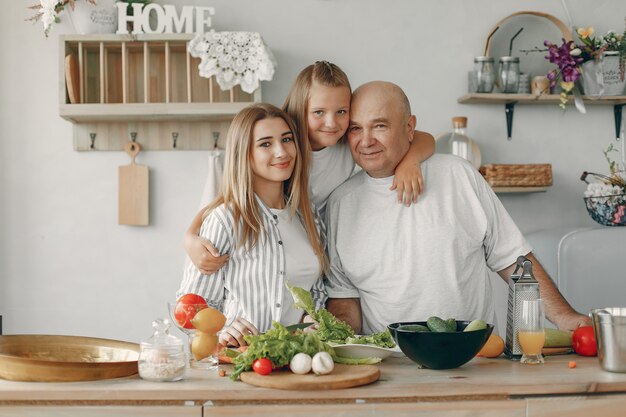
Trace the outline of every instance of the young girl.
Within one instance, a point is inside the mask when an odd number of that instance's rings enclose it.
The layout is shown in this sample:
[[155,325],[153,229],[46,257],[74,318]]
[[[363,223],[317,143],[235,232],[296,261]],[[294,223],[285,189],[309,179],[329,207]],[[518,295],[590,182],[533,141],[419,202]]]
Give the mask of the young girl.
[[222,187],[218,198],[209,205],[203,216],[200,237],[211,242],[217,251],[229,255],[229,262],[211,276],[204,275],[190,262],[186,268],[178,295],[193,293],[203,296],[209,304],[221,310],[227,316],[227,326],[220,336],[220,344],[245,345],[243,335],[268,331],[273,320],[287,325],[301,322],[302,310],[293,308],[293,300],[285,285],[286,276],[291,284],[311,291],[317,307],[323,306],[326,296],[321,277],[327,263],[319,229],[320,223],[313,214],[308,195],[308,161],[300,144],[295,138],[295,128],[289,116],[281,110],[269,104],[256,104],[244,109],[234,118],[228,131]]
[[[303,69],[296,79],[287,97],[283,108],[295,121],[297,135],[303,149],[313,150],[309,184],[310,198],[322,215],[327,199],[333,190],[350,177],[356,168],[346,139],[342,139],[348,129],[351,88],[347,75],[336,65],[325,61],[319,61]],[[398,202],[408,205],[417,201],[417,196],[422,191],[423,185],[420,169],[420,162],[431,156],[435,148],[434,139],[430,134],[416,131],[409,152],[397,167],[391,189],[398,189]],[[185,235],[184,246],[192,262],[204,273],[211,273],[220,268],[229,258],[215,250],[210,243],[198,236],[202,210],[194,219]]]

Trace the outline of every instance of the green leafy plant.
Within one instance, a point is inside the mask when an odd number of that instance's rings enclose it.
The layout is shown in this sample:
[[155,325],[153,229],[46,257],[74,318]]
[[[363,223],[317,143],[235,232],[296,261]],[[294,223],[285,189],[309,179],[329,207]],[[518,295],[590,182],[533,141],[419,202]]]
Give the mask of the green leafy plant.
[[601,59],[603,52],[617,52],[619,56],[620,66],[620,77],[623,82],[626,68],[626,30],[620,34],[610,31],[604,36],[594,37],[595,29],[591,27],[576,29],[579,40],[583,43],[577,46],[582,50],[580,55],[583,63],[595,59]]

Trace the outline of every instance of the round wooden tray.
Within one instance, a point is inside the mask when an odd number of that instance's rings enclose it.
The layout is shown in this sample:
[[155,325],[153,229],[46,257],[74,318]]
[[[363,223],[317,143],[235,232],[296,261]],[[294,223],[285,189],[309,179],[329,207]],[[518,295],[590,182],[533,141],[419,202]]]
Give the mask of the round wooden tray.
[[95,380],[122,377],[132,375],[138,372],[139,344],[107,339],[73,336],[43,335],[6,335],[0,337],[0,377],[5,379],[19,381],[62,382]]
[[277,371],[265,376],[257,374],[253,372],[245,372],[240,375],[241,380],[246,383],[260,387],[290,390],[317,390],[340,389],[364,385],[377,381],[380,376],[380,371],[377,366],[369,365],[348,365],[336,364],[334,370],[330,374],[318,376],[312,373],[304,375],[298,375],[286,370]]

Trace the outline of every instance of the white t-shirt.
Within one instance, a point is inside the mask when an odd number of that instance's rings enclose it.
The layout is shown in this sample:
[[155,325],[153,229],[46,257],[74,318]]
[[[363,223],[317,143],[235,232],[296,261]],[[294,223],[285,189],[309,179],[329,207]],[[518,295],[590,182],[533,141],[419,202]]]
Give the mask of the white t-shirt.
[[332,194],[328,201],[326,218],[329,255],[331,267],[326,288],[330,298],[360,298],[363,317],[363,334],[381,331],[392,322],[425,320],[432,315],[460,320],[482,319],[495,325],[495,310],[488,270],[499,271],[513,264],[518,256],[528,254],[532,249],[491,189],[478,172],[466,161],[450,155],[434,155],[421,164],[426,188],[416,204],[406,207],[397,203],[395,191],[388,190],[394,177],[375,179],[363,171],[349,179]]
[[[298,216],[291,218],[288,209],[276,209],[270,208],[271,212],[278,217],[277,224],[285,254],[285,274],[286,280],[290,285],[310,290],[318,279],[320,275],[320,266],[312,246],[307,236],[306,231]],[[282,300],[282,312],[280,322],[285,325],[289,325],[299,323],[304,313],[302,310],[292,308],[294,303],[293,298],[288,290],[284,289]]]
[[334,146],[325,148],[318,151],[314,151],[312,161],[309,180],[310,197],[311,201],[323,216],[327,200],[329,196],[334,190],[351,176],[355,168],[355,163],[353,159],[345,137]]

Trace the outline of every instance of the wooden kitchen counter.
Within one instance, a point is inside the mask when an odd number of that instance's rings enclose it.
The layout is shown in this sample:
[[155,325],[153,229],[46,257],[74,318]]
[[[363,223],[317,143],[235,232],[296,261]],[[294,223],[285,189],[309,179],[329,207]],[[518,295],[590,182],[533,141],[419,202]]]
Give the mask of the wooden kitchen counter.
[[[36,411],[39,406],[45,405],[46,415],[54,415],[53,411],[56,407],[68,416],[67,409],[79,411],[92,408],[116,410],[113,415],[190,415],[199,416],[247,414],[266,415],[306,415],[315,411],[315,415],[334,415],[338,412],[357,415],[374,411],[376,415],[396,415],[423,410],[428,415],[456,415],[453,410],[473,410],[472,415],[553,415],[548,413],[536,413],[530,412],[552,407],[561,414],[569,406],[581,411],[585,404],[597,408],[608,407],[600,415],[611,415],[611,410],[620,410],[621,415],[626,415],[626,373],[610,373],[600,369],[597,358],[586,358],[574,355],[547,357],[545,364],[540,366],[524,365],[502,358],[496,359],[476,358],[460,368],[449,370],[434,370],[420,369],[406,358],[389,358],[380,364],[381,376],[379,381],[366,386],[348,389],[324,391],[294,391],[259,388],[218,376],[215,372],[190,370],[183,381],[167,383],[146,382],[137,376],[110,380],[76,383],[35,383],[0,380],[0,416],[12,415],[26,407]],[[572,369],[567,366],[570,360],[576,361],[578,367]],[[161,414],[157,410],[167,410]]]

